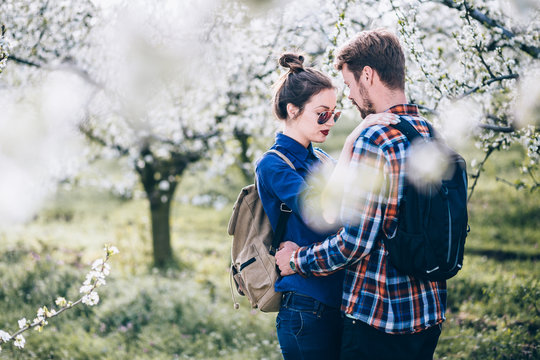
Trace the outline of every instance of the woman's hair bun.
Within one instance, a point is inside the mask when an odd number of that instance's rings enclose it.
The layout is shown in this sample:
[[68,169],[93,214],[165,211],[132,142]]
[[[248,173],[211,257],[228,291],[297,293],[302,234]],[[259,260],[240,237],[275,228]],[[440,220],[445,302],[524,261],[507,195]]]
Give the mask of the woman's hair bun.
[[304,71],[303,63],[305,58],[301,55],[293,53],[283,53],[279,59],[279,63],[282,67],[289,68],[291,73],[297,73],[301,71]]

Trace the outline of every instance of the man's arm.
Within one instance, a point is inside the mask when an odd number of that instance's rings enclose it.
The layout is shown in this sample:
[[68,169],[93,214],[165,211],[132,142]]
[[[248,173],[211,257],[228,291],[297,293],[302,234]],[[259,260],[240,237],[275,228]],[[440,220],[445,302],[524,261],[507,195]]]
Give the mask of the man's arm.
[[275,256],[283,276],[292,273],[289,263],[292,259],[295,271],[303,275],[323,276],[328,275],[359,260],[370,253],[378,234],[382,218],[382,213],[386,199],[384,193],[385,165],[388,172],[386,161],[381,148],[364,133],[355,144],[347,175],[348,179],[341,211],[341,216],[344,221],[345,226],[339,233],[328,238],[323,242],[296,249],[292,246],[286,246]]

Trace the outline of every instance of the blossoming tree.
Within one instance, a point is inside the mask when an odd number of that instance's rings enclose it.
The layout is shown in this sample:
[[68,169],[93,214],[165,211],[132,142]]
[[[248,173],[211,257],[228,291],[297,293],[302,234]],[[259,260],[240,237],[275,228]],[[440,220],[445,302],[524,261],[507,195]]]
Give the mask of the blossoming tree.
[[523,176],[511,183],[505,179],[498,179],[518,188],[527,188],[534,192],[540,184],[536,174],[540,157],[540,116],[538,111],[540,102],[540,20],[540,6],[534,2],[484,0],[480,1],[441,1],[391,2],[398,19],[401,38],[410,55],[408,84],[411,99],[425,107],[440,125],[447,138],[457,146],[462,145],[464,138],[475,142],[484,152],[484,158],[480,161],[473,160],[472,182],[469,199],[473,192],[484,165],[495,150],[507,150],[512,143],[522,144],[526,150],[526,156],[523,160],[522,169]]
[[7,63],[7,59],[9,55],[8,48],[8,44],[5,39],[5,27],[6,26],[2,25],[0,35],[0,74]]
[[[464,134],[475,134],[472,140],[485,150],[485,158],[475,165],[473,189],[482,167],[494,150],[506,149],[510,143],[521,142],[529,151],[523,165],[524,175],[517,185],[535,189],[539,142],[538,119],[538,62],[539,34],[538,17],[527,15],[538,10],[533,1],[525,13],[508,11],[500,1],[411,1],[395,0],[355,2],[351,0],[321,1],[294,1],[289,4],[271,3],[283,7],[256,12],[234,2],[203,1],[199,2],[164,1],[150,3],[142,0],[94,6],[90,1],[66,3],[64,12],[56,2],[9,1],[1,2],[0,22],[6,26],[6,36],[12,40],[9,59],[20,66],[9,74],[10,84],[37,77],[40,73],[61,69],[74,73],[87,84],[65,92],[85,94],[77,102],[83,110],[83,116],[77,119],[78,128],[90,142],[88,156],[127,160],[128,169],[122,172],[122,182],[140,183],[149,202],[155,265],[165,267],[172,259],[169,216],[173,199],[183,174],[196,164],[204,164],[211,174],[222,174],[233,164],[240,165],[247,179],[251,177],[252,162],[268,144],[259,140],[270,138],[276,129],[270,106],[271,86],[280,74],[276,61],[281,51],[298,49],[310,55],[312,61],[324,71],[338,76],[332,66],[335,49],[355,32],[385,25],[399,32],[409,58],[407,92],[410,99],[422,106],[449,138],[467,138]],[[21,19],[32,19],[27,27]]]
[[143,2],[129,2],[129,8],[121,11],[124,16],[105,17],[95,35],[100,40],[93,48],[100,56],[100,60],[88,66],[88,74],[98,84],[97,91],[88,107],[88,116],[80,127],[81,131],[104,152],[114,156],[127,157],[143,188],[150,205],[154,259],[154,264],[159,267],[166,266],[172,259],[169,217],[173,198],[182,176],[190,165],[204,161],[209,162],[209,174],[223,174],[232,163],[239,164],[248,178],[254,154],[262,150],[257,144],[257,137],[269,137],[277,127],[271,115],[270,86],[278,78],[277,57],[281,51],[295,47],[318,56],[323,55],[331,39],[323,30],[325,25],[331,28],[337,16],[334,6],[323,7],[324,11],[304,13],[281,9],[275,10],[274,16],[252,17],[247,8],[234,3],[217,5],[210,1],[203,3],[179,6],[174,2],[165,2],[158,7],[149,7]]

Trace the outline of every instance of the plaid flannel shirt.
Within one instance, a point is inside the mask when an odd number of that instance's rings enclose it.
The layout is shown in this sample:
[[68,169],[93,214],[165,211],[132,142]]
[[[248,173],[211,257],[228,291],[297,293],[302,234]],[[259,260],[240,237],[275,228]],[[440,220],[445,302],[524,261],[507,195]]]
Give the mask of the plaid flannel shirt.
[[[350,180],[346,186],[341,211],[344,227],[338,234],[328,238],[323,242],[300,248],[292,255],[297,271],[302,275],[324,276],[346,267],[341,309],[347,315],[386,333],[399,334],[419,332],[444,321],[446,305],[446,281],[434,282],[422,280],[398,273],[389,261],[387,253],[381,240],[385,233],[392,234],[397,227],[397,215],[399,203],[404,191],[405,162],[405,152],[409,144],[407,138],[394,128],[378,125],[365,129],[355,143],[348,175]],[[429,135],[425,120],[419,115],[417,105],[401,104],[386,110],[401,116],[401,121],[409,121],[424,137]]]

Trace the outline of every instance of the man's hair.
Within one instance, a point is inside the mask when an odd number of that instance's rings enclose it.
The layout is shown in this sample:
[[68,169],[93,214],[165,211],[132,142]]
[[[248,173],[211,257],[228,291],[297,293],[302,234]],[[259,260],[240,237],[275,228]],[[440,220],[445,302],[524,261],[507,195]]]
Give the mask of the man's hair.
[[365,66],[369,66],[376,70],[382,82],[391,89],[399,89],[404,90],[405,80],[405,58],[399,40],[396,35],[391,32],[384,29],[376,29],[378,30],[362,31],[356,36],[342,47],[338,52],[335,67],[340,71],[346,63],[348,68],[354,75],[357,82],[360,77],[362,71]]

